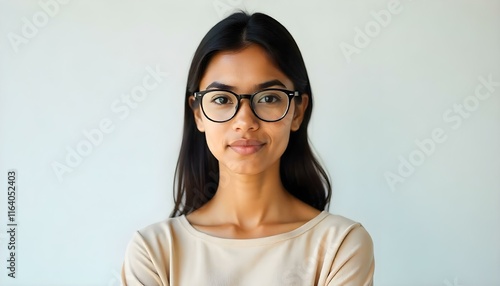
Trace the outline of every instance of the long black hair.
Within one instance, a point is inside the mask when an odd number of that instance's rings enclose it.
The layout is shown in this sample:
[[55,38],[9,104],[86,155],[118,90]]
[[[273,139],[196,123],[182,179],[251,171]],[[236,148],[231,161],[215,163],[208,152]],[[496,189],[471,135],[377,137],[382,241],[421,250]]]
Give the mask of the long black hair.
[[174,197],[175,205],[170,217],[188,214],[201,207],[213,197],[219,184],[219,168],[217,160],[210,151],[206,142],[205,133],[198,131],[189,98],[195,91],[199,91],[199,84],[209,62],[215,53],[222,51],[235,51],[252,44],[260,45],[274,61],[277,66],[293,83],[296,90],[309,96],[309,102],[300,127],[297,131],[291,132],[288,145],[280,160],[280,175],[282,183],[287,191],[302,201],[319,210],[323,210],[328,207],[331,194],[331,185],[327,174],[314,155],[309,144],[307,129],[313,106],[312,94],[308,76],[302,56],[296,42],[286,28],[270,16],[260,13],[248,14],[244,12],[238,12],[229,16],[218,23],[205,35],[195,53],[189,71],[185,96],[183,138],[175,172],[174,191]]

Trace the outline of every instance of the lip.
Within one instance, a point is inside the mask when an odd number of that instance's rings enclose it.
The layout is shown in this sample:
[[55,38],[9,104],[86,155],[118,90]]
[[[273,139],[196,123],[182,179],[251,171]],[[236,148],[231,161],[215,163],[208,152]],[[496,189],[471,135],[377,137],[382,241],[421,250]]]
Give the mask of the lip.
[[257,152],[266,144],[258,140],[252,139],[240,139],[230,143],[229,146],[232,150],[241,155],[249,155]]

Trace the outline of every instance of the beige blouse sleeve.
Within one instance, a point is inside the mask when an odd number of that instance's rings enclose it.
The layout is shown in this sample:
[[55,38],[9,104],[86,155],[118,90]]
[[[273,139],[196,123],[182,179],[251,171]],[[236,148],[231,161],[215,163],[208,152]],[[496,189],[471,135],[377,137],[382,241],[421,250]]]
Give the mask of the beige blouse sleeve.
[[359,225],[352,229],[342,242],[335,256],[327,282],[327,286],[369,286],[373,285],[374,265],[373,243],[371,238],[365,228]]
[[169,285],[167,281],[161,281],[161,280],[151,259],[151,251],[147,246],[142,235],[136,231],[127,247],[125,258],[123,263],[121,275],[123,286],[134,286],[138,285],[157,286],[167,286]]

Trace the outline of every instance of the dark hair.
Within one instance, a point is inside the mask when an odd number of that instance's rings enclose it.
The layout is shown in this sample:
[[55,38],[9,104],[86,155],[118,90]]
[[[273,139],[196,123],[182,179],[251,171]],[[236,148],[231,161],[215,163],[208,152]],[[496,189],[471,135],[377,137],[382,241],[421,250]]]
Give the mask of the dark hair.
[[309,96],[309,103],[304,115],[303,122],[297,131],[291,132],[288,145],[280,160],[280,174],[282,183],[287,191],[302,201],[319,210],[323,210],[328,207],[331,194],[331,185],[327,174],[315,157],[308,142],[307,128],[311,115],[313,105],[312,94],[307,72],[301,53],[295,41],[287,29],[270,16],[260,13],[249,15],[244,12],[237,12],[217,23],[203,38],[194,55],[189,72],[185,96],[183,138],[175,172],[174,191],[174,197],[175,205],[170,217],[188,214],[201,207],[213,197],[219,184],[219,168],[217,159],[212,155],[206,143],[205,134],[197,129],[190,104],[189,98],[195,91],[199,91],[199,84],[209,62],[216,52],[223,51],[239,50],[251,44],[256,44],[261,46],[280,69],[293,83],[296,90]]

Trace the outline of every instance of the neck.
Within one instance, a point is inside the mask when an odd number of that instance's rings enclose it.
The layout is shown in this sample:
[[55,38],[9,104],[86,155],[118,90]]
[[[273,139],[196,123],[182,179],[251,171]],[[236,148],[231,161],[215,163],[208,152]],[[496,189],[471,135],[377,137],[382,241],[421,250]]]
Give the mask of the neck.
[[279,161],[278,164],[262,173],[258,174],[236,174],[227,169],[220,166],[220,174],[219,185],[216,193],[212,200],[207,203],[207,207],[217,211],[217,216],[222,220],[229,220],[236,224],[248,229],[259,225],[264,222],[275,221],[287,210],[286,206],[292,201],[292,197],[284,188],[281,182],[279,171]]

